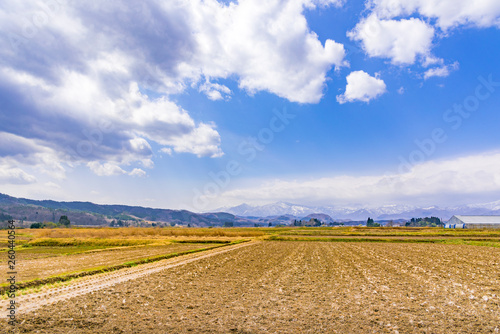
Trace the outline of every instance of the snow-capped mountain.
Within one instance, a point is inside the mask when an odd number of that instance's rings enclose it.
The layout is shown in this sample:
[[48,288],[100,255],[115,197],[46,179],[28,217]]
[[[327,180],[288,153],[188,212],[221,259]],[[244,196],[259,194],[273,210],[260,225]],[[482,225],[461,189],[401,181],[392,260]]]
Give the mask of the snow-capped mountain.
[[334,219],[366,220],[369,217],[379,220],[402,219],[409,219],[415,217],[428,217],[433,216],[438,217],[444,220],[448,220],[453,215],[500,215],[500,201],[495,202],[452,207],[440,207],[436,206],[420,207],[405,205],[387,205],[379,207],[357,207],[311,206],[301,205],[284,202],[279,202],[258,206],[243,204],[233,207],[227,207],[216,210],[226,212],[239,216],[252,217],[265,217],[285,215],[291,215],[298,218],[304,217],[313,214],[325,214],[330,216]]
[[494,210],[500,210],[500,200],[498,201],[491,202],[489,203],[477,204],[469,205],[470,207],[483,209]]
[[252,206],[245,203],[234,207],[226,207],[218,209],[217,211],[227,212],[238,216],[259,217],[278,216],[282,215],[305,216],[314,213],[318,212],[319,207],[311,207],[299,205],[283,202],[278,202],[274,203],[260,206]]

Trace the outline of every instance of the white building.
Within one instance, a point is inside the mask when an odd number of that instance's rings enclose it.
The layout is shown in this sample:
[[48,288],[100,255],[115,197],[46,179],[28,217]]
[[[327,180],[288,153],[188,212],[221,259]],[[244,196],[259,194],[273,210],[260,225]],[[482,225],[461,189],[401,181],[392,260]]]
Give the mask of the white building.
[[451,217],[445,225],[445,228],[465,228],[470,229],[493,228],[500,228],[500,216],[474,216],[456,215]]

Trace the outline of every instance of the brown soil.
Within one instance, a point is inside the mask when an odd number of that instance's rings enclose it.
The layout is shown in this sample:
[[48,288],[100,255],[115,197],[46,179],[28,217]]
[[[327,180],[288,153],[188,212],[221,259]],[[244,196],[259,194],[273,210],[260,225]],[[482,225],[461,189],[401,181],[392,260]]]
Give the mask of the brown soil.
[[[263,242],[148,275],[82,296],[57,303],[18,317],[22,323],[17,328],[22,332],[57,333],[262,333],[319,333],[499,333],[500,326],[500,249],[487,247],[423,244],[326,243],[318,242]],[[0,325],[0,331],[8,326],[4,321]]]

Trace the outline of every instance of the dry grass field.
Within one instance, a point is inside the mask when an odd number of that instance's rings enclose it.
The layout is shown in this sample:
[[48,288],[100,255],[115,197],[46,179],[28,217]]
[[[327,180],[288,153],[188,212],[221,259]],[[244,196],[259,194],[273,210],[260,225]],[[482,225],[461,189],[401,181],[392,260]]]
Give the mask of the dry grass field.
[[40,247],[35,250],[38,252],[33,252],[28,248],[17,253],[18,263],[17,269],[19,273],[18,278],[20,281],[24,281],[87,270],[91,270],[95,268],[118,265],[129,261],[133,261],[165,254],[169,254],[210,247],[210,245],[199,243],[173,243],[165,245],[152,245],[134,246],[106,249],[92,250],[81,253],[62,255],[60,253],[56,255],[48,256],[49,250],[54,250],[60,252],[60,247]]

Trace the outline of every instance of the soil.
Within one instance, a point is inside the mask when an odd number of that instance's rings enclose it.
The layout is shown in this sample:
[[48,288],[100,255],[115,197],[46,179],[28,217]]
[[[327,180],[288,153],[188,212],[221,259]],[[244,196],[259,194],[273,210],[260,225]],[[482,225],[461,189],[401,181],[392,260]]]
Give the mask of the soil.
[[[16,328],[23,333],[299,333],[499,333],[500,326],[500,249],[496,248],[459,245],[298,242],[261,242],[159,271],[103,289],[40,308],[34,312],[19,315],[20,323]],[[0,331],[8,326],[4,320],[0,324]]]

